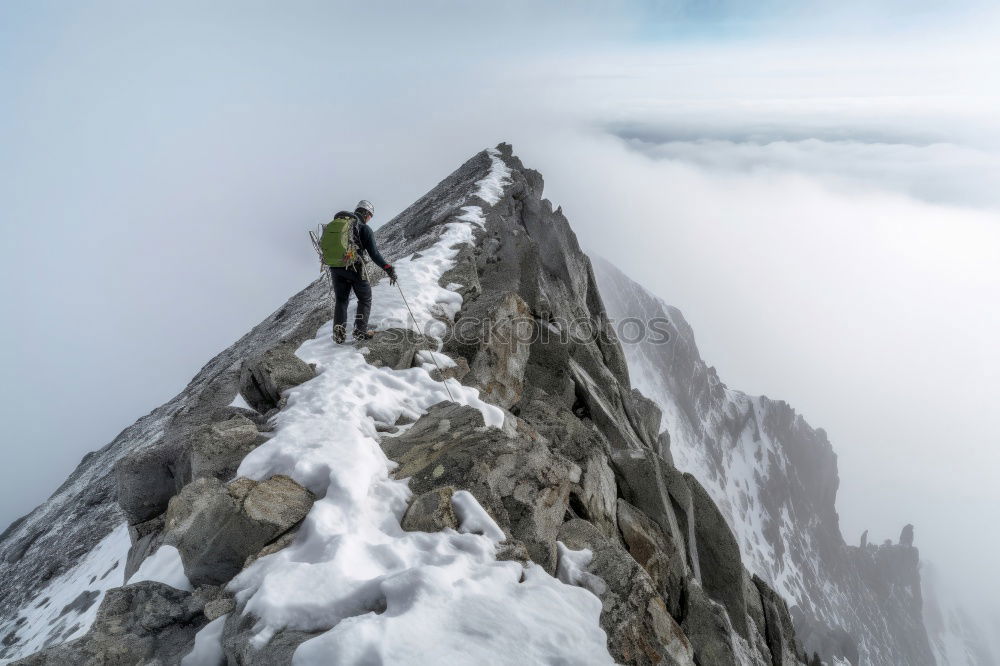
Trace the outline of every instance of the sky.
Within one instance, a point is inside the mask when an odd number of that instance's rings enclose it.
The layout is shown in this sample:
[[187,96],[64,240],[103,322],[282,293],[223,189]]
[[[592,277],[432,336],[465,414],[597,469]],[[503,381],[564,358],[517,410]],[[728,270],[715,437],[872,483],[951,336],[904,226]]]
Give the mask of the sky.
[[0,339],[5,464],[0,471],[0,524],[6,524],[45,500],[86,454],[180,391],[201,366],[315,277],[317,264],[304,232],[361,197],[376,203],[376,224],[388,220],[479,150],[505,140],[546,178],[547,196],[564,209],[585,248],[606,258],[683,312],[696,331],[702,355],[733,388],[786,400],[828,434],[839,456],[841,529],[850,544],[869,528],[872,540],[894,539],[912,521],[923,556],[980,602],[1000,598],[1000,583],[991,573],[1000,538],[992,527],[1000,502],[1000,448],[992,417],[1000,397],[1000,186],[999,10],[985,2],[670,2],[344,3],[330,2],[40,2],[0,4],[0,226],[0,290],[6,308]]

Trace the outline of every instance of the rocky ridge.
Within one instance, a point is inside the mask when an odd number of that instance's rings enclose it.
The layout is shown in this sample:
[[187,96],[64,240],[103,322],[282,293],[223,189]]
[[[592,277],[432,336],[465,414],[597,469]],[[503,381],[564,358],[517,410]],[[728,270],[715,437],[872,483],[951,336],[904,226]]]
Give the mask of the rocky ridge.
[[[627,360],[609,322],[593,271],[562,212],[542,198],[543,180],[502,146],[479,153],[377,233],[390,261],[425,251],[439,240],[446,225],[478,207],[483,221],[438,283],[462,296],[461,308],[437,313],[448,333],[441,351],[454,362],[442,370],[504,412],[502,427],[489,427],[480,409],[452,402],[434,404],[413,422],[375,423],[384,452],[397,463],[396,477],[409,479],[412,498],[400,521],[403,529],[430,532],[460,527],[458,493],[470,493],[501,531],[498,559],[536,564],[565,582],[587,588],[601,600],[600,622],[613,660],[624,664],[783,665],[800,663],[789,607],[767,581],[745,568],[738,540],[704,482],[675,468],[658,406],[631,387]],[[234,576],[293,543],[317,496],[288,475],[256,479],[236,476],[242,459],[267,442],[290,389],[312,380],[316,371],[294,353],[330,317],[325,285],[318,280],[202,369],[183,393],[82,462],[73,478],[47,503],[8,530],[0,542],[5,586],[0,601],[0,660],[22,655],[24,664],[176,662],[208,634],[215,635],[228,664],[288,664],[294,651],[319,633],[286,629],[255,641],[255,619],[226,586]],[[192,589],[184,590],[150,580],[109,589],[83,635],[52,633],[46,650],[30,656],[19,652],[25,607],[35,602],[46,578],[30,573],[50,551],[78,542],[76,560],[108,536],[122,520],[128,523],[128,553],[116,566],[122,583],[174,548]],[[434,340],[404,332],[370,346],[368,363],[401,370],[418,367]],[[508,180],[493,201],[474,194],[499,159]],[[73,570],[76,559],[60,558],[47,578]],[[78,519],[60,531],[45,528],[53,516]],[[74,513],[77,501],[99,506],[99,511]],[[230,405],[238,392],[250,409]],[[594,335],[570,334],[582,327]]]

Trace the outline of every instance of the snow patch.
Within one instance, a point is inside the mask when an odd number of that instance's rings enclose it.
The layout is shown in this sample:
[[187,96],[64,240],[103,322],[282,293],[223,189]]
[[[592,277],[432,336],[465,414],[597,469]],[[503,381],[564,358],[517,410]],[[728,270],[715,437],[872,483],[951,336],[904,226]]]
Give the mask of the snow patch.
[[422,350],[416,353],[417,361],[424,365],[430,366],[425,369],[432,370],[438,367],[442,369],[456,367],[457,363],[451,357],[439,352],[434,352],[427,350]]
[[192,586],[184,571],[181,557],[177,548],[170,545],[161,545],[154,554],[146,558],[126,584],[133,584],[145,581],[159,582],[183,591],[194,591]]
[[471,206],[465,206],[461,209],[465,211],[462,215],[456,218],[457,220],[474,224],[480,227],[485,227],[485,219],[483,215],[482,208],[479,206],[469,205]]
[[499,151],[495,148],[490,148],[487,152],[492,162],[489,174],[483,179],[476,183],[477,187],[476,195],[490,205],[495,205],[500,199],[506,186],[511,183],[511,172],[502,158]]
[[225,663],[225,656],[222,641],[225,622],[229,614],[217,618],[206,625],[196,634],[193,649],[181,661],[181,666],[219,666]]
[[482,507],[472,494],[465,490],[461,490],[454,493],[452,497],[452,504],[459,522],[459,532],[483,535],[495,544],[499,544],[507,539],[504,532]]
[[256,411],[248,404],[244,398],[241,393],[237,392],[236,396],[228,406],[240,408],[245,409],[252,411]]
[[0,637],[6,637],[12,634],[18,638],[16,652],[0,660],[3,664],[27,656],[45,648],[78,638],[85,634],[92,624],[104,595],[108,589],[122,585],[125,562],[131,544],[126,522],[116,528],[103,539],[73,567],[51,581],[9,622],[0,627]]
[[561,542],[557,542],[558,554],[557,578],[564,583],[581,587],[586,589],[598,596],[603,595],[607,589],[603,579],[596,575],[591,573],[586,570],[593,558],[592,551],[588,549],[572,550]]

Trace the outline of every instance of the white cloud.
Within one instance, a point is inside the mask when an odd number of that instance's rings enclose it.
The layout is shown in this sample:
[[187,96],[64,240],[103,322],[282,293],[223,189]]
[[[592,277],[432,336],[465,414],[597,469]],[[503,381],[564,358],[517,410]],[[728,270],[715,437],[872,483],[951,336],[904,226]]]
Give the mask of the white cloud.
[[808,174],[836,186],[846,184],[869,191],[888,190],[900,192],[917,199],[966,206],[1000,208],[1000,154],[976,148],[948,143],[933,143],[925,145],[812,138],[794,140],[774,139],[736,141],[706,138],[693,140],[664,140],[658,143],[629,138],[627,145],[654,158],[685,162],[710,170],[725,172],[774,172]]

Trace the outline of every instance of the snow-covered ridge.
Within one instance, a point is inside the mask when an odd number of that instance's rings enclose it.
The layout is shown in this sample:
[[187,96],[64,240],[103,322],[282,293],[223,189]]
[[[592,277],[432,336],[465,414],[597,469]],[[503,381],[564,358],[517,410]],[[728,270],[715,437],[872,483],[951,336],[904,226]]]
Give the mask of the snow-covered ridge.
[[120,650],[169,663],[470,663],[658,663],[790,664],[798,661],[788,608],[769,586],[746,572],[724,518],[703,486],[654,453],[667,439],[657,428],[661,411],[630,386],[625,358],[614,339],[526,342],[500,335],[456,336],[459,323],[490,321],[490,332],[523,321],[539,329],[570,317],[585,317],[597,331],[608,322],[592,269],[563,213],[542,197],[544,180],[503,145],[476,155],[377,232],[380,246],[397,268],[403,293],[383,281],[375,287],[374,324],[420,329],[377,337],[366,349],[332,344],[327,283],[318,281],[295,296],[241,341],[209,363],[183,395],[187,405],[168,421],[162,440],[129,452],[117,463],[116,488],[132,541],[125,567],[131,584],[108,591],[97,619],[84,637],[31,658],[31,666],[94,661]]
[[[385,663],[453,663],[458,659],[499,663],[540,663],[558,654],[574,663],[609,663],[600,621],[601,601],[585,590],[559,582],[536,565],[495,561],[495,545],[504,535],[468,492],[453,498],[461,529],[436,533],[406,532],[399,525],[411,495],[406,481],[391,478],[395,464],[386,458],[378,442],[375,422],[393,424],[402,417],[415,421],[432,405],[450,398],[444,387],[423,367],[395,370],[369,365],[360,349],[333,343],[331,322],[297,350],[298,357],[316,365],[317,377],[289,391],[287,406],[277,415],[275,436],[244,459],[237,475],[262,480],[277,474],[288,475],[319,496],[291,546],[257,561],[229,584],[246,611],[260,618],[254,643],[265,645],[277,630],[329,631],[302,644],[295,653],[296,664],[360,663],[377,657]],[[394,264],[420,330],[427,331],[436,305],[452,316],[462,301],[457,293],[438,286],[439,279],[451,267],[459,245],[472,243],[472,224],[482,225],[482,208],[467,205],[462,221],[449,223],[434,246]],[[409,316],[398,289],[383,281],[374,287],[372,321],[406,322]],[[480,400],[478,390],[451,379],[447,383],[454,401],[479,409],[489,427],[503,426],[503,411]],[[491,152],[493,168],[477,185],[477,195],[489,204],[498,201],[509,172],[495,150]],[[211,625],[202,631],[211,634],[218,629]]]

